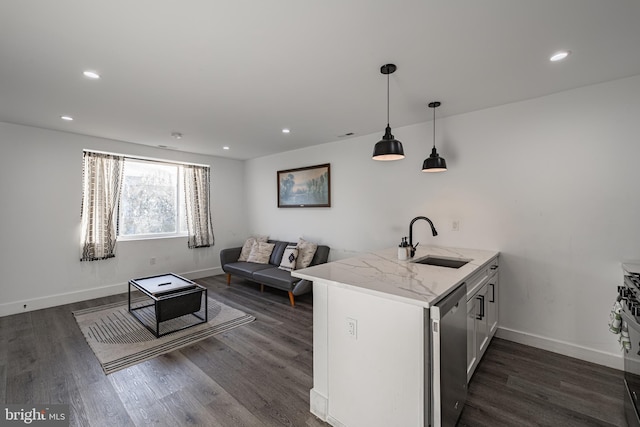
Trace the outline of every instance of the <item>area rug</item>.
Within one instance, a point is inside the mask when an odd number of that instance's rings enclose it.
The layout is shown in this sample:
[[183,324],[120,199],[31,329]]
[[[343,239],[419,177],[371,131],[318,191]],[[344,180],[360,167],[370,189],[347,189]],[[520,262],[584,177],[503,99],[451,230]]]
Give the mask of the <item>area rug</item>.
[[[127,301],[109,304],[72,312],[87,342],[100,362],[106,375],[155,357],[164,354],[253,321],[254,317],[208,297],[208,322],[157,338],[129,313]],[[173,330],[199,320],[189,315],[161,323],[160,331]],[[138,311],[145,322],[155,325],[152,307]],[[148,305],[148,300],[137,299],[132,302],[132,306]]]

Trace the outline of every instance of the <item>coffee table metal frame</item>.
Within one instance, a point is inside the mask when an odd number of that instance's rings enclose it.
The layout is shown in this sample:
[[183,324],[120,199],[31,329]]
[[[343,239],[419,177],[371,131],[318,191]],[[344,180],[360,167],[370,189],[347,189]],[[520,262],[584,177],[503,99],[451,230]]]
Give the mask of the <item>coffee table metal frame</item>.
[[[153,333],[156,338],[175,332],[199,325],[208,321],[207,288],[196,283],[190,280],[172,273],[171,273],[130,280],[128,284],[128,311],[146,328]],[[161,277],[167,277],[167,279],[176,279],[185,283],[185,287],[175,290],[159,293],[152,293],[140,282],[148,279],[159,278]],[[160,333],[160,323],[166,321],[189,314],[201,321],[180,328]],[[149,304],[132,308],[131,303],[131,288],[132,286],[154,301]],[[156,326],[155,330],[145,323],[138,314],[137,311],[149,307],[154,307],[154,314],[156,322]],[[202,309],[202,297],[204,294],[204,318],[196,313]]]

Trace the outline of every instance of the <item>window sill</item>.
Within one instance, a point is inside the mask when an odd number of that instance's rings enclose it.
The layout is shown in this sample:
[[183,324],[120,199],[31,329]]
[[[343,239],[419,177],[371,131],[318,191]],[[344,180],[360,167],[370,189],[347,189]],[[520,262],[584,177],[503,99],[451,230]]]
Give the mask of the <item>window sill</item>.
[[149,235],[127,236],[117,236],[117,242],[126,242],[133,241],[150,240],[167,239],[184,238],[188,238],[188,234],[167,234],[163,235]]

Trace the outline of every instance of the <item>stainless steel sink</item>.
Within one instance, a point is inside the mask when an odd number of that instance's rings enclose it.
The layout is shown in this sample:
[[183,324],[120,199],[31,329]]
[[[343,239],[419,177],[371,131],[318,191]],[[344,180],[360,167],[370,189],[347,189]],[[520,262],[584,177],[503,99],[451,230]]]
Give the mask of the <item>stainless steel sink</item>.
[[424,264],[437,266],[457,269],[465,265],[472,260],[468,259],[443,257],[427,255],[428,256],[411,261],[411,262],[420,264]]

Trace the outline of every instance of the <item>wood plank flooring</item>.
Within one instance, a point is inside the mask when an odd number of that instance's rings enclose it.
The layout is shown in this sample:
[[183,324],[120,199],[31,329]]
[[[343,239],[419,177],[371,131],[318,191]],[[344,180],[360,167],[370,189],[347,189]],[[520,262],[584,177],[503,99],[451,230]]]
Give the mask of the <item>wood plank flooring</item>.
[[[0,403],[70,403],[71,426],[312,426],[327,426],[309,413],[309,391],[312,386],[312,298],[310,294],[296,298],[296,308],[290,308],[287,293],[267,288],[261,293],[256,284],[235,279],[228,288],[223,275],[197,280],[208,288],[210,296],[255,316],[256,321],[163,356],[105,376],[77,326],[71,312],[78,309],[127,299],[124,294],[0,318]],[[459,426],[624,426],[622,372],[499,339],[494,339],[470,384],[469,396]]]
[[470,382],[467,401],[458,425],[478,427],[513,426],[625,426],[623,402],[624,391],[622,371],[609,368],[508,341],[494,338]]

